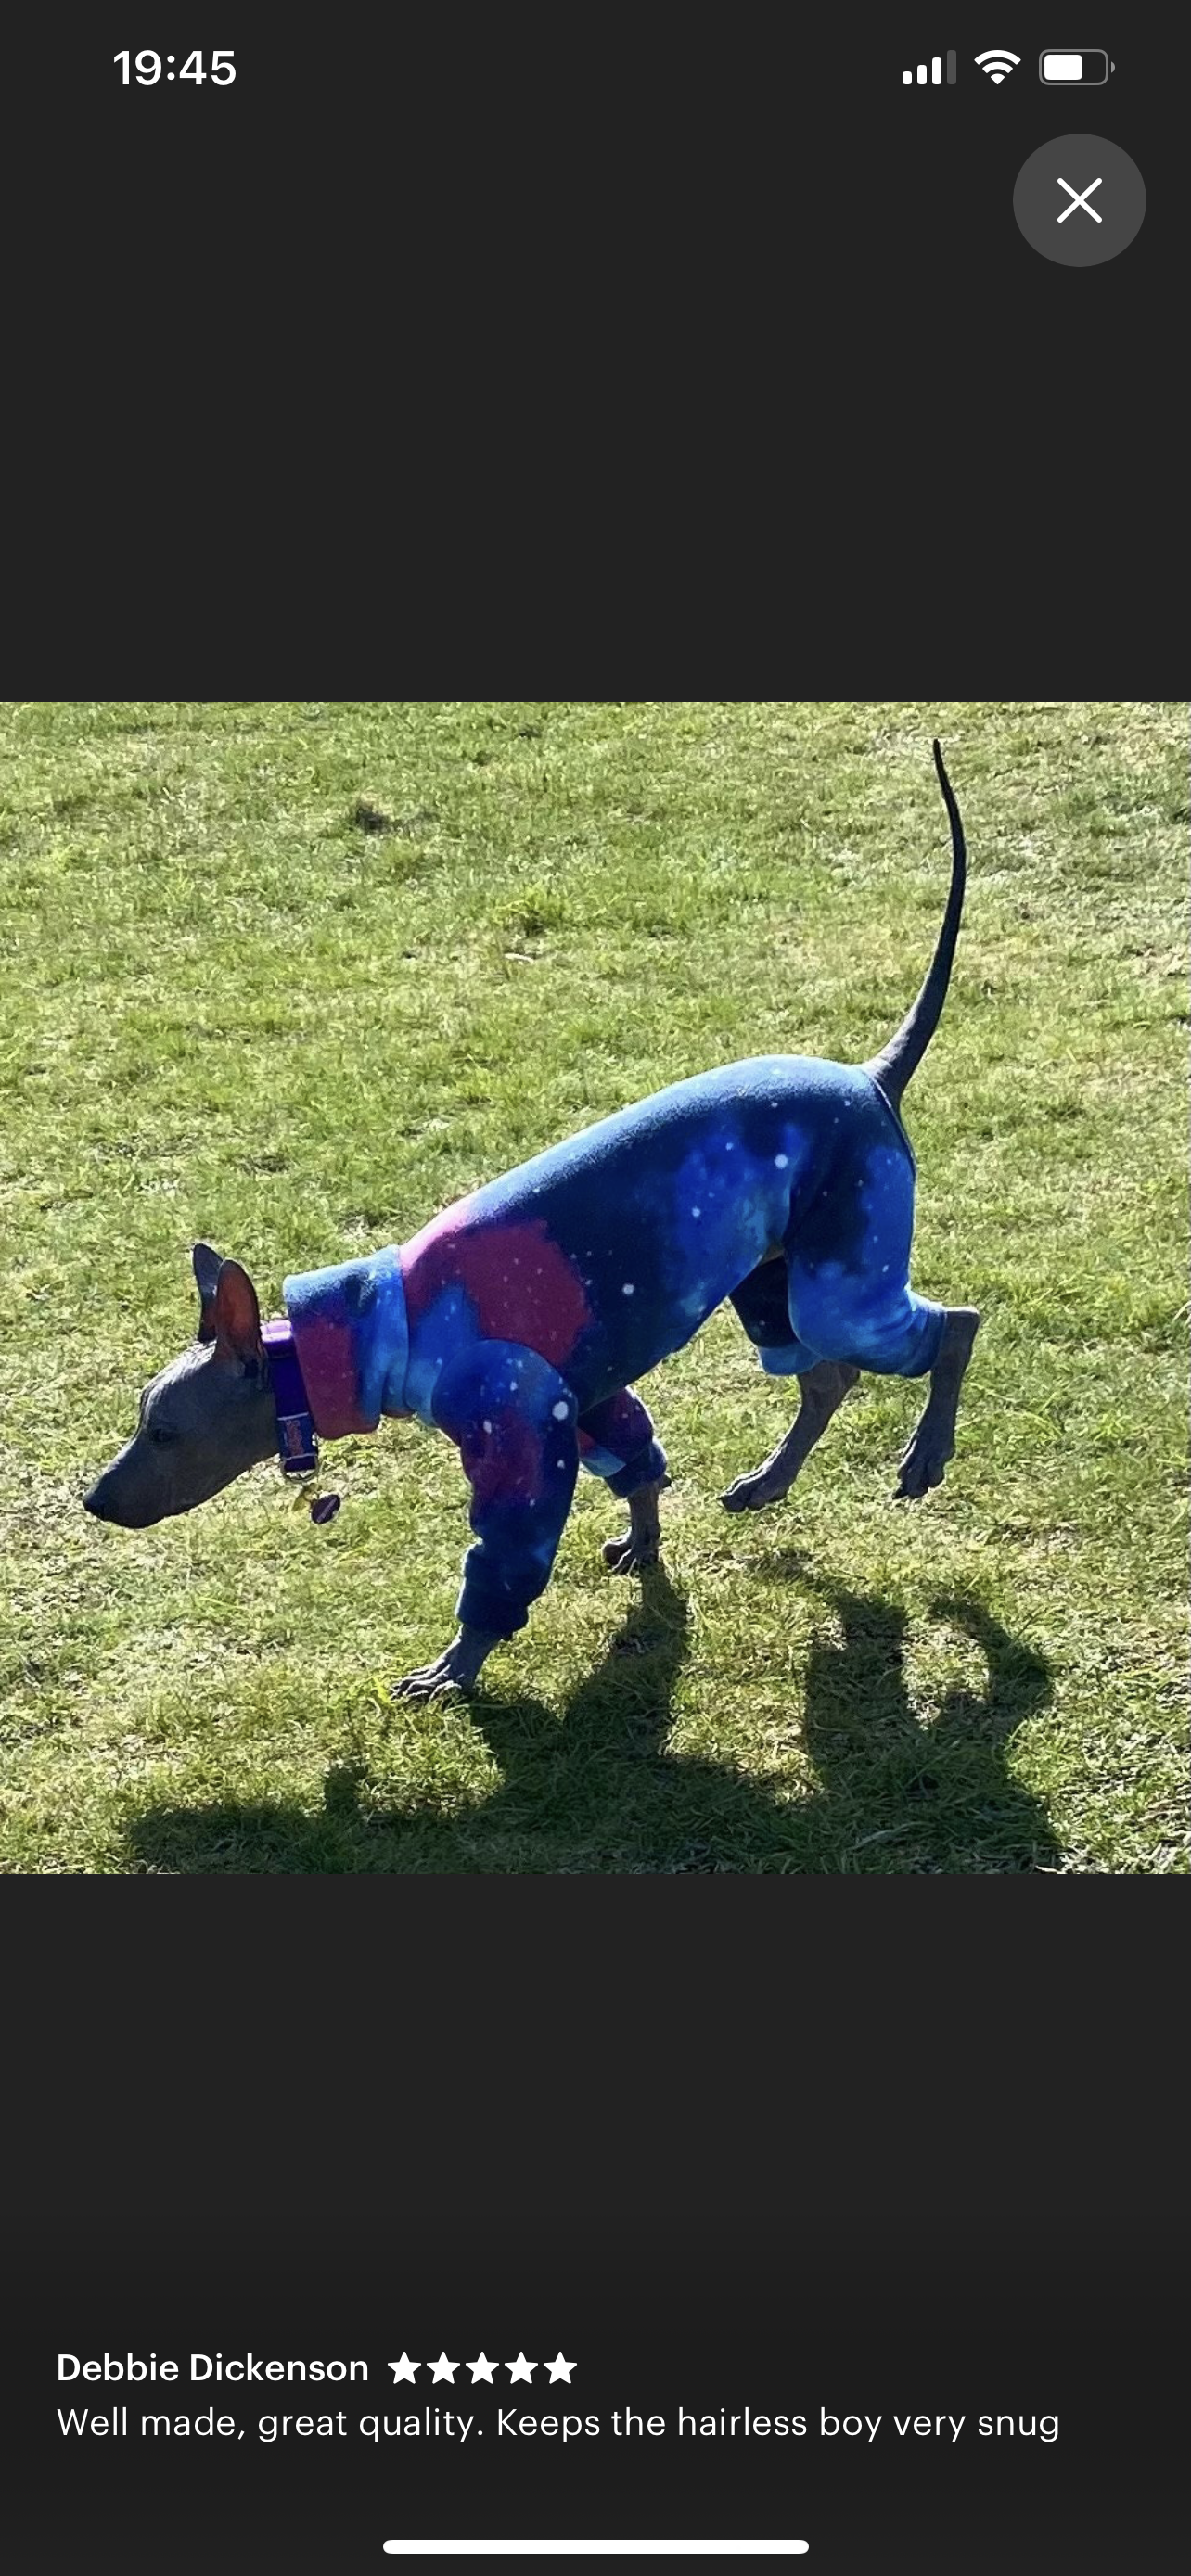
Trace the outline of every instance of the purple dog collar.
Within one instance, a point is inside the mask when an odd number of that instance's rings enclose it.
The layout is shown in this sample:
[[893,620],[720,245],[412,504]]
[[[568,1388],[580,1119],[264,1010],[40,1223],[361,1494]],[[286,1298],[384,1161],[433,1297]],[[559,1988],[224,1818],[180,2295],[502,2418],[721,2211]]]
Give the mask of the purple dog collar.
[[276,1407],[279,1462],[284,1475],[302,1475],[314,1472],[318,1465],[318,1441],[292,1331],[289,1321],[265,1322],[262,1331]]

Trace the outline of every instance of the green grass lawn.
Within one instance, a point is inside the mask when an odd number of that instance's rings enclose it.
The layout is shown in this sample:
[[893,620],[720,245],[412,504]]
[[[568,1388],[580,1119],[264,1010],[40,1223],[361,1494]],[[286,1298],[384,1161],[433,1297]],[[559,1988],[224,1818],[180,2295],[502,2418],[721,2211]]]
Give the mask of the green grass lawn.
[[[10,1871],[1164,1871],[1184,1866],[1186,1226],[1185,712],[1165,705],[83,705],[0,709],[0,1223],[4,1593],[0,1634],[0,1865]],[[946,1016],[905,1106],[920,1165],[915,1286],[984,1311],[947,1484],[919,1506],[889,1499],[923,1387],[865,1377],[776,1512],[730,1519],[716,1496],[787,1428],[794,1392],[763,1377],[729,1309],[644,1387],[672,1462],[664,1569],[643,1585],[608,1577],[599,1548],[624,1511],[585,1478],[547,1595],[466,1704],[395,1705],[385,1685],[450,1638],[467,1492],[450,1444],[403,1423],[327,1453],[344,1510],[320,1532],[266,1465],[195,1514],[134,1535],[89,1521],[79,1495],[134,1426],[139,1388],[193,1333],[192,1239],[242,1258],[275,1313],[283,1275],[404,1238],[469,1187],[666,1081],[754,1052],[864,1057],[898,1022],[929,959],[947,890],[949,844],[928,747],[940,733],[968,827],[969,902]]]

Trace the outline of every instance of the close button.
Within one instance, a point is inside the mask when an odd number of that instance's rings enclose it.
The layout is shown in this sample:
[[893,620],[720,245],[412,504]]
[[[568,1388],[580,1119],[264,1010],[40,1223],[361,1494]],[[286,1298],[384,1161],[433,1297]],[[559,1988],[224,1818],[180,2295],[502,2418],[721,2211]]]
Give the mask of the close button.
[[1081,267],[1102,264],[1127,248],[1139,232],[1146,212],[1146,193],[1140,171],[1130,156],[1114,143],[1093,135],[1066,135],[1043,145],[1026,160],[1015,183],[1013,205],[1018,226],[1030,245],[1043,256],[1062,265]]

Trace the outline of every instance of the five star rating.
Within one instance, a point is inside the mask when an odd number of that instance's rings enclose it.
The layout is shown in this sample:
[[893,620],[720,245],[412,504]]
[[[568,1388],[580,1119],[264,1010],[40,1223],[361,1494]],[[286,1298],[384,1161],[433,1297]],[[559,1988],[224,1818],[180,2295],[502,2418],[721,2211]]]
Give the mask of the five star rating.
[[531,2382],[535,2371],[545,2368],[550,2383],[562,2381],[569,2385],[577,2363],[566,2360],[560,2350],[551,2363],[528,2360],[522,2351],[515,2360],[503,2362],[491,2360],[481,2351],[474,2360],[465,2363],[449,2359],[443,2350],[435,2361],[412,2360],[404,2351],[399,2360],[388,2363],[394,2382],[414,2382],[415,2374],[424,2369],[429,2371],[432,2384],[445,2381],[453,2385],[457,2369],[465,2368],[470,2371],[472,2386],[482,2381],[495,2385],[494,2373],[502,2369],[507,2371],[511,2382]]

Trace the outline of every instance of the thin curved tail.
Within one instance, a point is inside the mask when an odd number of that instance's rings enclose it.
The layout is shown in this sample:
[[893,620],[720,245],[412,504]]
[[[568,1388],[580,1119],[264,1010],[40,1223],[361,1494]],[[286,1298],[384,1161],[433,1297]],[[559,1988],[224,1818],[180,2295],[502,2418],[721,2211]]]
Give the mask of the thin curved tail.
[[935,766],[950,821],[953,854],[951,883],[945,912],[932,962],[917,996],[899,1029],[877,1056],[863,1067],[877,1082],[895,1109],[924,1055],[940,1019],[949,984],[961,918],[966,880],[966,853],[961,817],[945,768],[938,740],[932,744]]

